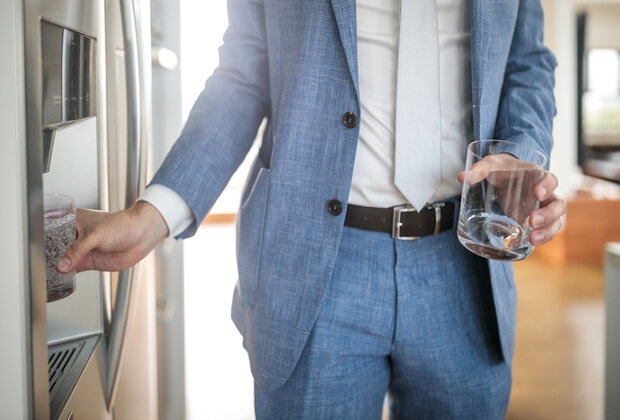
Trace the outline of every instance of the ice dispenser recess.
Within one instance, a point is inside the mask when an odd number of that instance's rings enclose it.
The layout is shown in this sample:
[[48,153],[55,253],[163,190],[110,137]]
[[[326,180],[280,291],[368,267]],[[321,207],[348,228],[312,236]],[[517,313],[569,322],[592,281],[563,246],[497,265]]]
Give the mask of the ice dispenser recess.
[[85,118],[95,116],[97,112],[96,81],[96,43],[95,39],[70,29],[45,21],[41,21],[42,71],[42,132],[44,172],[49,172],[52,158],[55,134],[57,130]]

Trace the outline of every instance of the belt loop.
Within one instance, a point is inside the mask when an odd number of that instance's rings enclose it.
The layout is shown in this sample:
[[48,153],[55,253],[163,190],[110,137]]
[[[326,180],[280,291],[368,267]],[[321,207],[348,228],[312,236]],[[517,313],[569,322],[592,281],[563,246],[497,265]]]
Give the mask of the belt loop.
[[440,232],[441,224],[441,207],[443,207],[445,203],[438,203],[433,206],[435,211],[435,220],[434,235],[438,235],[441,231]]

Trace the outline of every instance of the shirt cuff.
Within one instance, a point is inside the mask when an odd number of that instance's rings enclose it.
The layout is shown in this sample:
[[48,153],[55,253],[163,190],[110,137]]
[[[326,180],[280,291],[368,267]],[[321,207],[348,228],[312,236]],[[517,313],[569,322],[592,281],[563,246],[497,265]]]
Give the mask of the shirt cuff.
[[194,222],[194,217],[191,209],[184,199],[174,190],[162,184],[151,184],[145,190],[138,199],[138,201],[145,201],[150,203],[158,210],[164,219],[168,227],[169,233],[169,237],[175,237],[180,234]]

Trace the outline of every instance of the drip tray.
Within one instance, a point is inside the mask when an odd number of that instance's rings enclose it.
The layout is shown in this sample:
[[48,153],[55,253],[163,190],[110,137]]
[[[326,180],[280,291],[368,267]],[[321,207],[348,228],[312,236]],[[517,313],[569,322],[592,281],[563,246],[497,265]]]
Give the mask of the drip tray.
[[50,419],[56,419],[72,393],[82,373],[90,358],[101,335],[99,334],[53,344],[48,346],[48,377],[49,381]]

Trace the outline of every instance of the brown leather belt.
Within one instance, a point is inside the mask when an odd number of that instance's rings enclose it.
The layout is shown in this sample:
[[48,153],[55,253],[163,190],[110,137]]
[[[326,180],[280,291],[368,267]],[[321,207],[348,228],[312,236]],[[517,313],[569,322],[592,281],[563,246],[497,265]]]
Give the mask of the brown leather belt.
[[401,206],[390,208],[381,208],[365,207],[348,204],[344,225],[347,226],[367,230],[389,233],[396,239],[411,240],[430,235],[434,235],[452,228],[453,224],[455,206],[453,202],[440,202],[427,207],[418,212],[411,206]]

